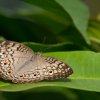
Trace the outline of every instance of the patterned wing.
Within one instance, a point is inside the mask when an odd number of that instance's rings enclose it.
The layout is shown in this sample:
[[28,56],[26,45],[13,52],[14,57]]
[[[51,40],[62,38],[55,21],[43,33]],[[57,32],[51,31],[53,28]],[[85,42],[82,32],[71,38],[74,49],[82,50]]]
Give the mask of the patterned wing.
[[20,66],[23,66],[24,63],[31,58],[34,54],[34,53],[31,49],[24,45],[16,42],[10,41],[3,41],[5,42],[1,42],[0,45],[0,77],[6,80],[12,80],[14,76],[16,71],[20,69]]
[[[41,54],[36,54],[36,55],[32,57],[29,63],[25,64],[23,68],[25,68],[21,70],[15,75],[18,75],[14,78],[13,82],[16,83],[20,83],[33,82],[37,82],[43,80],[53,80],[62,78],[66,78],[67,77],[73,73],[73,70],[67,65],[61,61],[60,61],[53,57],[46,57],[39,55]],[[30,69],[28,70],[22,71],[25,69],[26,69],[27,65]]]
[[44,79],[48,80],[52,80],[56,79],[65,78],[72,74],[73,72],[72,68],[71,68],[63,62],[59,60],[55,59],[57,58],[51,57],[44,57],[45,62],[45,66],[43,68]]
[[43,77],[42,64],[43,66],[42,60],[43,60],[41,55],[35,54],[35,55],[31,57],[32,58],[28,60],[22,65],[24,66],[21,66],[19,70],[16,71],[18,72],[16,72],[12,81],[15,83],[23,83],[36,82],[40,81],[44,79]]
[[73,72],[71,68],[67,65],[61,61],[58,60],[52,57],[46,57],[39,55],[41,54],[35,53],[28,47],[22,44],[16,42],[10,41],[5,41],[0,43],[0,77],[6,80],[10,80],[15,83],[22,83],[35,82],[40,81],[45,79],[48,80],[52,80],[61,78],[65,78],[72,74]]

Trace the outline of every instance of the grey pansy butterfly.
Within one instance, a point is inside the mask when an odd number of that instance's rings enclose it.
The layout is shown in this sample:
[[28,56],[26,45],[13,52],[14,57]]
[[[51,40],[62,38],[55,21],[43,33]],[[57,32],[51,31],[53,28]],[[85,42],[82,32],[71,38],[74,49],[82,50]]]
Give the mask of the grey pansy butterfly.
[[0,43],[0,77],[4,79],[5,80],[10,80],[14,83],[22,83],[35,82],[43,80],[52,80],[56,79],[65,78],[72,74],[73,72],[71,68],[67,65],[61,61],[56,59],[57,58],[52,57],[48,57],[42,56],[42,55],[38,53],[34,53],[33,50],[26,46],[20,43],[15,42],[11,41],[4,41]]

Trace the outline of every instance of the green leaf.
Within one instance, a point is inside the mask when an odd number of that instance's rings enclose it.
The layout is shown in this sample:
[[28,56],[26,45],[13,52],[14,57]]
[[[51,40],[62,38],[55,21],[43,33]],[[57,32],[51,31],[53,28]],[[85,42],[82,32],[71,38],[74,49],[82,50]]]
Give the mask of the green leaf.
[[[14,1],[8,2],[5,0],[2,1],[4,2],[0,2],[0,11],[2,15],[10,16],[11,17],[25,19],[29,21],[30,19],[33,23],[34,21],[38,24],[42,24],[42,28],[43,26],[46,27],[54,33],[58,33],[65,29],[70,23],[71,25],[71,21],[69,17],[69,16],[60,11],[62,13],[61,16],[46,10],[47,9],[42,9],[40,6],[32,5],[22,1],[18,1],[16,2]],[[38,4],[41,4],[39,1]],[[64,16],[66,17],[62,17],[62,15]],[[10,5],[13,4],[13,6]],[[59,11],[60,10],[56,11],[59,12]],[[6,6],[7,5],[9,6]],[[58,7],[59,9],[59,6]]]
[[[0,11],[4,13],[0,13],[2,14],[7,15],[12,15],[9,17],[14,18],[16,18],[25,19],[25,20],[33,23],[35,22],[42,27],[47,28],[45,29],[50,31],[49,35],[51,33],[56,34],[60,33],[64,30],[69,28],[73,21],[74,26],[78,29],[79,33],[76,34],[76,35],[80,33],[83,38],[88,42],[89,41],[87,35],[86,31],[87,27],[88,20],[89,16],[89,13],[87,7],[79,0],[45,0],[25,0],[19,1],[13,2],[15,1],[8,2],[4,2],[7,0],[4,0],[0,2]],[[27,25],[27,28],[24,29],[24,31],[22,26],[25,25],[26,27],[26,25],[22,23],[24,22],[20,22],[24,25],[17,25],[19,26],[17,30],[16,29],[15,25],[12,26],[11,29],[18,33],[23,34],[23,33],[27,33],[27,31],[31,33],[36,33],[33,31],[37,28],[33,29],[35,25]],[[4,25],[8,25],[9,22],[4,21],[1,22],[5,24]],[[8,30],[7,28],[10,28],[11,25],[10,25],[5,29]],[[6,31],[10,33],[12,32]],[[13,6],[10,5],[13,4]],[[17,20],[15,19],[14,19],[15,21]],[[3,26],[1,27],[6,27],[4,26]],[[40,30],[42,30],[41,27]],[[38,33],[37,31],[36,35]],[[18,37],[18,36],[19,35],[15,36]],[[6,24],[4,23],[6,22]],[[44,31],[43,33],[45,33]],[[23,2],[24,1],[26,2]],[[22,30],[19,30],[20,29]]]
[[88,43],[89,41],[87,35],[87,28],[89,16],[89,12],[86,6],[81,2],[79,1],[81,0],[54,0],[56,1],[60,4],[65,11],[69,14],[72,19],[73,22],[77,28],[80,32],[83,37],[87,40]]
[[87,35],[87,31],[86,33],[87,29],[88,21],[89,17],[89,13],[87,7],[81,2],[79,1],[81,0],[73,0],[75,1],[71,0],[22,0],[26,2],[37,6],[48,11],[50,13],[56,14],[52,16],[55,17],[57,20],[59,17],[60,22],[68,23],[68,15],[69,15],[73,22],[75,26],[79,31],[84,38],[87,42],[88,44],[89,42]]
[[99,73],[100,69],[100,53],[96,53],[89,51],[75,51],[73,52],[56,52],[48,53],[44,53],[44,55],[49,56],[53,56],[59,59],[64,61],[67,64],[72,67],[72,68],[74,72],[68,79],[53,81],[44,81],[36,83],[24,84],[14,84],[7,82],[5,82],[1,81],[0,84],[0,91],[20,91],[24,90],[22,91],[29,89],[39,89],[40,87],[44,88],[42,87],[61,87],[77,89],[92,91],[95,91],[100,92],[100,71]]

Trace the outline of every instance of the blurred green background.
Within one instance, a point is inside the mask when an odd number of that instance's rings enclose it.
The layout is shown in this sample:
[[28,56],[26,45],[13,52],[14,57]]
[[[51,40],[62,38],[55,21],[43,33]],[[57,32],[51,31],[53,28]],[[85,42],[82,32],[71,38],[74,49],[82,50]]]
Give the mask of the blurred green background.
[[[20,42],[22,42],[27,45],[31,47],[34,51],[43,52],[47,52],[68,51],[86,51],[86,50],[90,51],[99,52],[100,50],[100,10],[99,4],[100,6],[100,1],[98,0],[46,0],[0,0],[0,40],[10,40]],[[72,89],[59,87],[42,87],[40,88],[23,91],[17,92],[9,92],[5,91],[5,92],[1,91],[0,94],[0,100],[23,100],[21,99],[28,100],[58,100],[95,100],[93,99],[98,100],[100,99],[100,93],[91,91],[79,90]]]

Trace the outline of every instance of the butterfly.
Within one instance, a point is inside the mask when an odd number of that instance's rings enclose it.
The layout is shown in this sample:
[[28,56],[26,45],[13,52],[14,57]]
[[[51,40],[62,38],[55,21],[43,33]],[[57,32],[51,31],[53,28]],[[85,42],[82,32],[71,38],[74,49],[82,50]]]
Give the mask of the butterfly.
[[4,79],[5,80],[9,80],[13,82],[14,83],[24,83],[37,82],[43,80],[52,80],[65,78],[72,74],[73,72],[72,68],[71,68],[66,64],[64,62],[57,59],[53,57],[43,56],[39,53],[34,52],[32,49],[25,45],[17,42],[11,41],[4,41],[0,43],[0,77]]

